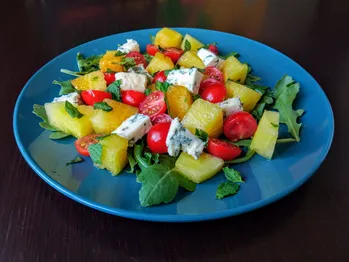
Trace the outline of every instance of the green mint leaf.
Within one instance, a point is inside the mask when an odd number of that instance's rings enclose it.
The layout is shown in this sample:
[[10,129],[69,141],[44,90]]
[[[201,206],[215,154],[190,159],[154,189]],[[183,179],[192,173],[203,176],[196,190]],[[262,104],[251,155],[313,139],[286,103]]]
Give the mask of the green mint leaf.
[[148,54],[149,53],[144,53],[143,55],[148,65],[150,62],[153,58],[154,57]]
[[200,129],[196,129],[195,131],[195,135],[200,139],[206,144],[208,143],[208,133]]
[[124,66],[126,70],[127,70],[137,65],[136,64],[136,63],[133,57],[123,57],[121,62],[120,64]]
[[169,70],[164,70],[164,74],[167,78],[168,74],[173,70],[171,69],[167,69]]
[[85,58],[81,53],[77,53],[77,56],[76,56],[78,67],[80,72],[84,72],[86,74],[95,71],[99,70],[99,64],[100,60],[103,56],[104,55],[100,55],[88,57]]
[[63,95],[75,92],[76,91],[72,84],[70,80],[60,82],[55,80],[54,79],[53,84],[60,85],[61,87],[60,92],[59,90],[59,95]]
[[179,185],[188,191],[192,192],[195,191],[196,187],[196,183],[195,183],[192,181],[183,176],[179,173],[177,172],[173,172],[178,181]]
[[230,181],[229,181],[219,184],[219,185],[216,192],[216,198],[218,199],[222,199],[225,197],[236,194],[238,191],[240,187],[241,186],[237,183],[234,183]]
[[45,108],[43,105],[35,104],[33,105],[33,109],[32,113],[41,118],[44,122],[48,122],[48,120]]
[[145,89],[145,95],[147,96],[152,92],[151,89],[147,89],[149,88]]
[[97,102],[95,103],[94,104],[94,109],[100,109],[104,111],[109,112],[113,110],[114,109],[105,102]]
[[119,50],[117,50],[115,54],[115,56],[122,56],[127,54]]
[[109,68],[107,68],[106,73],[117,73]]
[[112,98],[117,101],[121,101],[121,92],[120,88],[121,84],[121,80],[117,80],[115,81],[108,86],[107,91],[112,94]]
[[299,83],[293,83],[294,81],[291,76],[285,75],[282,79],[278,81],[275,87],[275,95],[276,99],[273,108],[279,111],[280,115],[280,123],[286,124],[289,132],[299,143],[300,139],[299,132],[302,124],[297,122],[298,117],[302,115],[304,111],[302,110],[293,110],[293,103],[299,91],[300,87]]
[[186,38],[184,45],[185,51],[190,51],[191,49],[191,44]]
[[137,165],[137,163],[133,156],[133,153],[129,151],[127,155],[128,157],[128,161],[130,168],[130,170],[126,172],[130,173],[134,173],[135,171],[135,169]]
[[83,114],[79,112],[77,108],[68,101],[65,101],[65,110],[72,118],[76,118],[81,119],[79,118],[83,117]]
[[68,166],[72,164],[79,163],[84,161],[81,157],[77,157],[71,160],[66,163],[66,166]]
[[198,94],[197,94],[193,96],[194,101],[202,97]]
[[45,129],[49,131],[54,131],[52,132],[58,131],[57,129],[52,126],[47,122],[41,122],[39,123],[40,127],[43,127],[41,128]]
[[156,89],[161,91],[165,93],[167,92],[170,85],[168,82],[164,82],[156,81],[155,85]]
[[48,137],[51,139],[56,140],[61,139],[67,137],[71,136],[70,135],[60,131],[55,132],[51,133],[52,134]]
[[102,163],[102,156],[103,146],[101,144],[97,143],[98,144],[92,144],[88,147],[88,151],[92,160],[95,164],[97,164],[101,165]]
[[223,171],[224,173],[226,178],[230,181],[236,183],[244,183],[244,181],[242,179],[240,172],[231,168],[225,167],[224,166]]

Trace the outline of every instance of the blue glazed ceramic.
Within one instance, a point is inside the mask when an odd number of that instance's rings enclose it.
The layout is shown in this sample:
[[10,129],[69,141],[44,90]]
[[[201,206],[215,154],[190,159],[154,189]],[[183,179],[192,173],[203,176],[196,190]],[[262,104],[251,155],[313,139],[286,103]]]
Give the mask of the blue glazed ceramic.
[[95,169],[90,160],[75,165],[65,166],[66,162],[77,156],[73,143],[74,139],[50,140],[48,131],[41,129],[38,124],[40,119],[31,113],[33,104],[44,104],[58,95],[59,87],[52,85],[52,80],[66,80],[70,77],[59,72],[62,68],[77,70],[75,56],[78,51],[88,56],[116,49],[117,45],[130,38],[137,40],[144,51],[150,35],[155,35],[159,29],[142,30],[118,34],[95,40],[69,50],[51,61],[38,71],[27,83],[18,97],[14,112],[13,124],[15,137],[19,148],[27,162],[40,177],[55,189],[76,201],[104,212],[133,219],[168,222],[198,221],[216,219],[241,214],[265,206],[287,195],[302,185],[317,169],[325,158],[330,148],[334,132],[334,119],[330,104],[322,89],[309,73],[291,59],[270,47],[246,38],[222,32],[188,28],[176,28],[181,34],[188,33],[205,43],[218,42],[220,51],[224,54],[233,51],[241,53],[241,60],[250,63],[256,75],[261,76],[265,85],[273,86],[284,74],[288,74],[301,83],[301,89],[295,104],[295,108],[304,108],[306,113],[302,117],[301,142],[297,143],[277,145],[273,161],[268,161],[257,155],[247,163],[235,165],[235,168],[241,172],[246,180],[238,194],[221,200],[215,200],[215,192],[218,184],[224,180],[224,175],[220,174],[198,186],[194,193],[181,192],[171,204],[145,208],[141,207],[138,198],[139,185],[136,181],[135,175],[125,172],[113,178],[107,171]]

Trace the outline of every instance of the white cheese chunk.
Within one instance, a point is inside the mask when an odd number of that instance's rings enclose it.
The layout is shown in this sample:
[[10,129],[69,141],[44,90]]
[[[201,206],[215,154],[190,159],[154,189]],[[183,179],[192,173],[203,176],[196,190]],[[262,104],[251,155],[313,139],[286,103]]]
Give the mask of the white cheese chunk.
[[148,133],[152,126],[150,119],[148,116],[141,114],[135,114],[127,119],[114,131],[112,133],[129,140],[129,144],[130,148],[132,146],[140,139],[146,134]]
[[119,72],[115,74],[115,80],[121,80],[121,84],[120,87],[121,91],[132,90],[144,93],[148,82],[147,76],[143,74],[139,74],[131,72]]
[[191,93],[196,94],[198,93],[200,85],[200,83],[203,77],[203,74],[199,72],[197,68],[187,68],[185,69],[173,70],[169,72],[169,73],[166,80],[167,82],[173,85],[177,85],[186,87]]
[[150,83],[151,81],[152,83],[153,78],[144,67],[143,65],[137,65],[131,68],[129,68],[128,72],[132,72],[134,73],[146,75]]
[[197,53],[198,57],[202,60],[206,67],[211,66],[218,66],[219,62],[220,62],[220,58],[214,53],[207,49],[203,48],[200,48]]
[[169,155],[173,156],[177,156],[180,152],[182,150],[192,156],[197,160],[202,153],[205,145],[205,143],[194,135],[179,122],[178,118],[174,118],[176,119],[172,120],[168,135],[166,141],[166,146],[168,147],[168,151]]
[[236,98],[230,98],[222,102],[218,103],[218,105],[223,111],[226,117],[237,112],[243,111],[242,103],[238,97],[234,97]]
[[74,93],[71,93],[54,98],[55,99],[51,102],[63,102],[67,101],[73,104],[78,105],[83,104],[80,94],[76,92],[72,92]]
[[138,42],[132,39],[127,39],[127,42],[120,46],[119,46],[117,50],[123,53],[128,53],[133,51],[138,52],[140,52],[140,48]]

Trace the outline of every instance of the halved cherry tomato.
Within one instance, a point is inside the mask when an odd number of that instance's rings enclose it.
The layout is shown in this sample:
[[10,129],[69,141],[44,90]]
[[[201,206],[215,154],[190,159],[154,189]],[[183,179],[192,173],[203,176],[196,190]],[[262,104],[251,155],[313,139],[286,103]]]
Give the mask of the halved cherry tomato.
[[167,77],[164,72],[165,71],[159,71],[154,77],[152,83],[156,83],[156,81],[165,82],[167,78]]
[[126,91],[122,91],[121,95],[122,101],[123,103],[131,106],[138,107],[142,101],[146,98],[146,95],[144,93],[132,90],[128,90]]
[[167,56],[171,58],[172,62],[175,64],[183,54],[185,52],[181,49],[175,48],[166,48],[162,53]]
[[209,139],[207,149],[208,152],[214,156],[218,157],[226,161],[232,160],[240,155],[242,151],[239,147],[232,144],[228,142],[226,142],[216,138],[211,138],[213,139]]
[[150,129],[150,130],[147,135],[147,143],[150,150],[154,153],[167,153],[166,139],[170,128],[171,123],[160,123],[155,125]]
[[206,68],[204,74],[208,75],[209,78],[213,78],[221,82],[222,83],[224,82],[224,78],[222,72],[217,68],[213,66],[210,66]]
[[242,111],[233,114],[228,117],[227,118],[224,122],[224,126],[223,127],[225,136],[230,140],[233,141],[238,141],[238,140],[252,137],[256,131],[257,127],[257,123],[253,116],[250,113]]
[[139,106],[140,113],[147,115],[150,117],[153,117],[159,114],[165,113],[167,108],[166,106],[164,93],[161,91],[155,91],[148,95],[145,99]]
[[149,55],[154,56],[155,56],[156,53],[159,52],[159,49],[157,45],[149,44],[147,44],[146,47],[146,51]]
[[171,115],[170,117],[168,114],[159,114],[151,118],[151,121],[153,125],[160,123],[167,123],[172,121]]
[[221,83],[217,83],[206,87],[201,93],[200,96],[201,94],[202,99],[206,100],[212,103],[217,103],[221,102],[225,99],[227,91],[226,90],[225,86]]
[[107,85],[109,85],[115,81],[115,73],[104,73],[104,78],[107,83]]
[[103,135],[97,134],[92,134],[85,136],[76,140],[74,143],[75,146],[78,153],[84,156],[89,156],[88,147],[92,144],[97,144],[98,142],[97,137],[101,136]]
[[146,66],[147,68],[147,63],[144,57],[141,53],[133,51],[131,52],[129,52],[126,56],[126,57],[133,58],[136,64],[139,65],[143,65],[145,69]]
[[199,93],[201,94],[205,89],[207,87],[214,84],[220,84],[221,82],[213,78],[208,78],[204,80],[200,83]]
[[81,92],[82,99],[84,100],[85,104],[89,105],[93,105],[98,102],[102,102],[104,99],[109,98],[107,99],[112,99],[112,94],[108,92],[97,90],[85,90]]
[[218,55],[218,49],[216,45],[212,44],[211,43],[208,47],[209,50],[217,55]]

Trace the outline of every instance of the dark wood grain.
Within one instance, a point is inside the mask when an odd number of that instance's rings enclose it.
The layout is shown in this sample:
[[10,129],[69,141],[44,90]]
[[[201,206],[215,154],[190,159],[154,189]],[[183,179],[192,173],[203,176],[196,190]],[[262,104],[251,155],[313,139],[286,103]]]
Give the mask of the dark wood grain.
[[[177,261],[349,261],[349,180],[347,168],[347,152],[349,145],[345,123],[348,118],[349,33],[349,1],[305,0],[267,0],[213,1],[209,0],[155,1],[147,0],[101,1],[69,1],[27,0],[23,1],[8,1],[2,5],[0,18],[1,38],[1,91],[0,95],[2,123],[0,146],[1,164],[0,185],[0,261]],[[31,75],[52,58],[76,45],[102,36],[135,29],[165,26],[178,26],[207,27],[247,36],[272,46],[293,58],[307,69],[318,81],[330,99],[334,110],[336,122],[336,134],[332,148],[326,160],[314,177],[295,193],[272,205],[251,213],[227,219],[203,223],[181,224],[167,224],[136,221],[116,217],[92,210],[69,199],[48,186],[31,170],[21,156],[13,139],[12,122],[13,107],[19,92]]]

